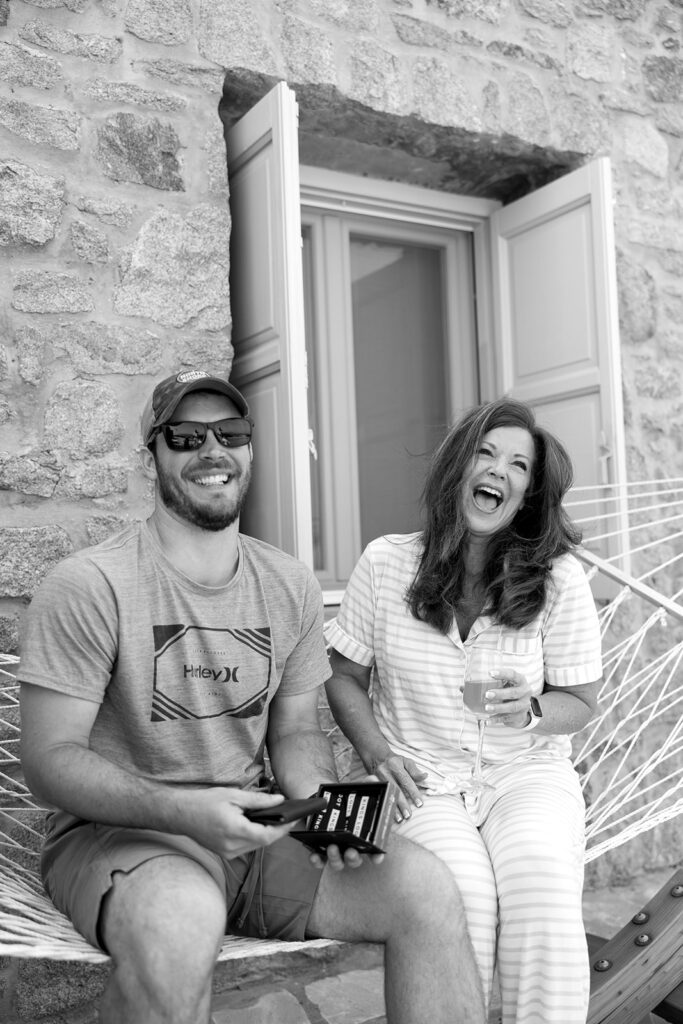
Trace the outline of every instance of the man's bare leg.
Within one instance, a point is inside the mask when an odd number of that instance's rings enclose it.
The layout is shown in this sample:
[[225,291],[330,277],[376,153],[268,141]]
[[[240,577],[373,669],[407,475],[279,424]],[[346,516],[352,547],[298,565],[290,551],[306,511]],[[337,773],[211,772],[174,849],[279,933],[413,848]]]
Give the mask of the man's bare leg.
[[209,1021],[212,977],[226,922],[225,901],[216,883],[200,865],[191,860],[175,856],[164,856],[145,862],[130,873],[117,872],[102,912],[101,925],[103,938],[115,964],[100,1005],[100,1024],[205,1024]]
[[388,1024],[485,1024],[484,1003],[480,978],[467,931],[463,906],[451,873],[444,863],[426,850],[400,837],[394,837],[386,857],[380,865],[366,863],[362,867],[336,872],[326,867],[309,920],[309,934],[352,941],[373,941],[385,943],[385,993]]

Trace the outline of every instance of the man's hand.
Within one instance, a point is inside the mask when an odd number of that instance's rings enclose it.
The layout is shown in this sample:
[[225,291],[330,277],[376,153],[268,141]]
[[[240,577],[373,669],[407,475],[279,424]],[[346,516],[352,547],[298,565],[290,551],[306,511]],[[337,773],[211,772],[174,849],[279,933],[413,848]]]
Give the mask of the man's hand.
[[284,796],[228,787],[193,788],[183,790],[179,798],[181,817],[186,820],[186,827],[182,830],[200,844],[212,850],[224,859],[229,859],[268,845],[285,836],[298,823],[294,822],[278,825],[267,825],[250,822],[243,812],[244,808],[270,807],[282,802]]
[[311,853],[310,860],[316,866],[322,869],[327,862],[333,871],[340,871],[346,868],[354,869],[360,867],[367,857],[373,864],[380,864],[384,858],[385,853],[365,855],[353,848],[348,848],[343,852],[335,845],[331,845],[326,848],[326,857],[316,852]]

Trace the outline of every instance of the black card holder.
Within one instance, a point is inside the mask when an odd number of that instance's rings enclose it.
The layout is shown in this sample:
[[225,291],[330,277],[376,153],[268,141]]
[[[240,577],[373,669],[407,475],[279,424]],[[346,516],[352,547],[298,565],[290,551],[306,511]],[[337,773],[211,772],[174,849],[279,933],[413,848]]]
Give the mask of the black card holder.
[[315,850],[322,851],[329,845],[337,845],[342,852],[351,847],[362,853],[384,853],[388,836],[394,821],[394,811],[396,800],[395,785],[384,782],[362,782],[364,783],[324,784],[319,787],[317,795],[327,797],[327,805],[322,811],[312,815],[308,818],[304,829],[291,831],[290,835]]

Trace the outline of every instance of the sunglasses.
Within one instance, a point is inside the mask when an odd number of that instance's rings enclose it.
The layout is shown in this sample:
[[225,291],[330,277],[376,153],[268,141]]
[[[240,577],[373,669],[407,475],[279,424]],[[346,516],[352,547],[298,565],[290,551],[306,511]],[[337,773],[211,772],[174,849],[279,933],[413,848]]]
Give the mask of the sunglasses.
[[249,416],[240,418],[227,418],[209,423],[194,421],[183,421],[176,423],[166,423],[156,428],[154,436],[161,432],[169,449],[173,451],[185,451],[198,450],[203,445],[210,429],[221,446],[229,448],[239,447],[249,444],[252,436],[253,422]]

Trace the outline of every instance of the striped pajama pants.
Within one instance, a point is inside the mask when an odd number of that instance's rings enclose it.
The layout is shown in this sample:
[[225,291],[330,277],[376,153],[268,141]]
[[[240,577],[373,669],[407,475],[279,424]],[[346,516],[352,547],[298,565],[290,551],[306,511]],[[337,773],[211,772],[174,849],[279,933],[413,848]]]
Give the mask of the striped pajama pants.
[[589,997],[589,963],[582,915],[584,832],[584,805],[576,773],[567,761],[539,761],[486,768],[487,779],[496,784],[494,793],[466,800],[474,806],[466,807],[460,795],[425,795],[422,808],[413,808],[411,818],[396,826],[397,832],[435,853],[448,864],[458,883],[466,911],[468,925],[488,1005],[495,964],[501,991],[503,1024],[585,1024]]

